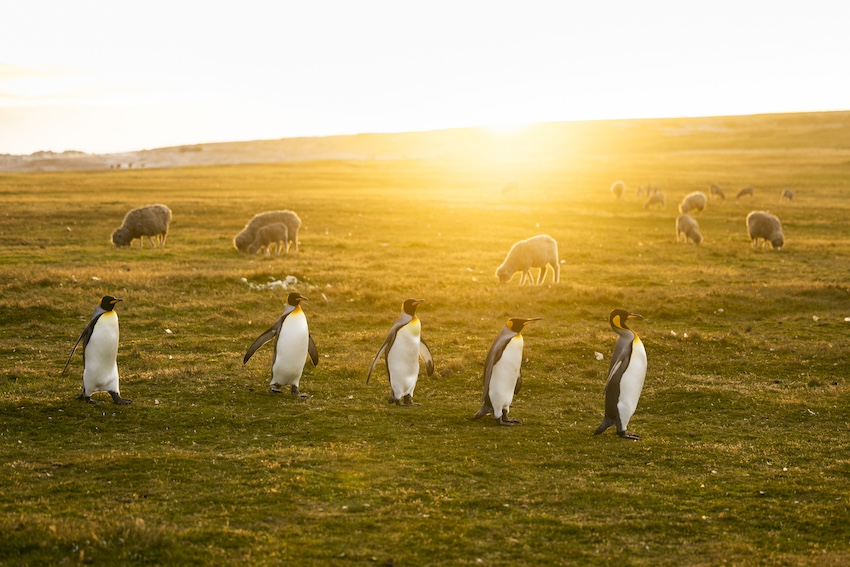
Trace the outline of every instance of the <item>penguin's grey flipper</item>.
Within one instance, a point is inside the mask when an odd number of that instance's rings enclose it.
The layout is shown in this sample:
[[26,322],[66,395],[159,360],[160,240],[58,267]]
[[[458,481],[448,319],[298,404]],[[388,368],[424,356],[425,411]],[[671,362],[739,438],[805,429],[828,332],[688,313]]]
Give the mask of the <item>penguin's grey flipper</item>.
[[85,349],[93,332],[95,326],[98,320],[105,310],[99,307],[95,311],[95,313],[84,329],[73,347],[65,366],[60,376],[64,375],[68,367],[77,348],[82,341],[83,344],[83,350],[84,364],[85,362]]
[[427,376],[432,376],[434,372],[434,364],[432,354],[427,344],[420,338],[419,356],[425,363]]
[[386,341],[382,345],[375,357],[367,375],[367,379],[366,383],[368,384],[370,380],[372,372],[373,372],[379,361],[381,356],[386,352],[388,342]]
[[127,398],[122,398],[118,392],[110,391],[108,392],[113,400],[114,404],[119,405],[129,405],[133,403],[132,400],[126,399]]
[[314,367],[318,365],[319,358],[318,357],[318,351],[314,341],[311,335],[308,335],[308,352],[311,360]]
[[518,394],[521,388],[522,384],[522,377],[521,373],[517,376],[517,380],[514,391],[514,395]]
[[258,349],[275,336],[279,327],[278,322],[274,325],[262,333],[251,345],[247,351],[243,359],[243,364],[247,363],[252,356]]
[[613,419],[605,417],[599,427],[595,430],[594,435],[599,435],[602,433],[615,423]]
[[640,435],[627,431],[618,431],[617,435],[622,438],[632,440],[639,440],[641,439]]

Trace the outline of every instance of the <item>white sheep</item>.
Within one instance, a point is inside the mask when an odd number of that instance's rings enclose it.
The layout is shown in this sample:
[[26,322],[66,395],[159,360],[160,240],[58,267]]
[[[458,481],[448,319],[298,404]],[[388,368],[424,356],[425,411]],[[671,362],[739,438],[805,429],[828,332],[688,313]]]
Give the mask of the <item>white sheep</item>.
[[794,198],[794,193],[793,191],[789,189],[785,189],[781,194],[780,198],[780,202],[785,202],[783,201],[792,202]]
[[758,248],[759,240],[762,240],[762,247],[766,248],[768,241],[775,250],[781,250],[785,240],[782,228],[781,222],[778,217],[767,212],[761,211],[751,211],[746,218],[746,222],[749,236],[751,240],[754,249]]
[[298,232],[301,225],[301,221],[297,214],[288,210],[277,210],[258,214],[253,217],[243,229],[240,233],[235,236],[233,241],[234,245],[239,252],[248,252],[248,248],[255,240],[257,231],[262,227],[271,224],[281,223],[287,226],[288,240],[285,246],[287,251],[298,252]]
[[644,206],[648,209],[653,206],[660,206],[660,208],[666,208],[666,198],[664,194],[659,192],[653,192],[648,198]]
[[554,275],[554,282],[558,284],[560,276],[557,242],[548,235],[539,235],[518,242],[513,245],[504,261],[495,272],[501,284],[509,281],[517,271],[522,271],[520,285],[523,285],[527,277],[531,286],[536,284],[530,272],[531,268],[540,268],[536,282],[539,286],[545,279],[548,272],[548,266],[552,267]]
[[676,231],[677,243],[681,241],[682,242],[687,243],[689,240],[698,245],[703,242],[703,238],[699,230],[699,226],[696,220],[688,214],[680,214],[676,220]]
[[711,184],[710,189],[710,195],[712,199],[717,198],[725,201],[726,198],[725,193],[722,188],[715,184]]
[[287,252],[288,236],[288,230],[286,225],[282,223],[275,223],[261,227],[256,233],[255,241],[250,245],[247,250],[249,254],[257,254],[262,249],[265,256],[269,256],[272,247],[275,247],[277,256],[282,252]]
[[614,195],[617,199],[621,199],[625,191],[626,187],[624,182],[618,180],[611,185],[610,190]]
[[702,212],[705,208],[708,200],[706,194],[698,190],[697,192],[693,192],[685,196],[679,207],[679,212],[683,214],[690,214],[693,212]]
[[[121,227],[114,231],[111,238],[116,247],[131,246],[133,240],[139,239],[141,249],[143,245],[142,237],[147,237],[153,247],[164,247],[172,216],[171,210],[165,205],[155,204],[131,210],[125,215]],[[157,238],[155,243],[151,237]]]

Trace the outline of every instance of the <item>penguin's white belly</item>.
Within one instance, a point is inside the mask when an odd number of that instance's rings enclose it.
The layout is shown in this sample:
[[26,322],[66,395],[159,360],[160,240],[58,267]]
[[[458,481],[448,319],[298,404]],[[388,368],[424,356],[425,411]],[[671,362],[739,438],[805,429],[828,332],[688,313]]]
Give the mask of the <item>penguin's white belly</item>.
[[272,383],[280,385],[293,385],[298,386],[307,357],[309,334],[306,318],[300,310],[292,313],[287,316],[280,330],[280,335],[277,341],[275,357],[272,372]]
[[637,338],[633,343],[631,360],[620,381],[620,392],[617,406],[622,428],[625,430],[637,407],[644,383],[647,367],[647,359],[645,349],[641,341]]
[[413,394],[418,379],[419,367],[420,332],[421,326],[417,318],[398,330],[392,346],[387,355],[387,364],[394,397],[399,400],[404,396]]
[[90,395],[95,392],[104,391],[110,391],[119,392],[118,379],[117,356],[119,337],[118,317],[114,311],[105,313],[99,318],[94,328],[85,350],[85,363],[83,379],[85,394]]
[[492,404],[494,417],[498,419],[505,413],[509,412],[521,367],[523,346],[523,340],[521,335],[517,335],[506,346],[499,361],[493,367],[490,378],[489,391],[490,400]]

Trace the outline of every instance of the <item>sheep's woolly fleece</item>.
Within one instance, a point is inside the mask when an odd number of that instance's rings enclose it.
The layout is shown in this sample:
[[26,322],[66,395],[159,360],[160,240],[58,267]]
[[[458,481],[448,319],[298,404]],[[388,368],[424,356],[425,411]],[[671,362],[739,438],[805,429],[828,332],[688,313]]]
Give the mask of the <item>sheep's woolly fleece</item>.
[[250,283],[246,277],[241,278],[242,282],[248,285],[251,290],[267,290],[272,289],[291,290],[297,287],[304,288],[305,284],[301,282],[294,276],[288,275],[282,280],[277,280],[272,276],[269,277],[270,282],[263,284]]

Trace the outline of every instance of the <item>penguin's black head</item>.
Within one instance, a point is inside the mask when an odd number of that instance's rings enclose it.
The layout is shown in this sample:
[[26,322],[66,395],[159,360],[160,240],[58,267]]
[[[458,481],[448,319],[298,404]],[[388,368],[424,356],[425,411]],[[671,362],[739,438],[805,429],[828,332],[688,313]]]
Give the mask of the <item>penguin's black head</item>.
[[124,300],[107,295],[102,298],[100,303],[100,307],[106,311],[112,311],[117,303]]
[[537,321],[543,319],[539,317],[527,319],[519,318],[512,318],[507,321],[506,325],[512,332],[520,333],[526,325],[532,322]]
[[300,302],[308,299],[297,292],[293,292],[288,295],[287,299],[287,303],[292,306],[299,306]]
[[633,314],[623,309],[614,309],[609,316],[609,323],[614,330],[620,329],[621,330],[628,330],[629,328],[626,323],[628,319],[635,319],[642,320],[644,317],[638,314]]
[[403,311],[409,315],[414,316],[418,305],[424,302],[424,300],[412,299],[407,299],[403,304]]

